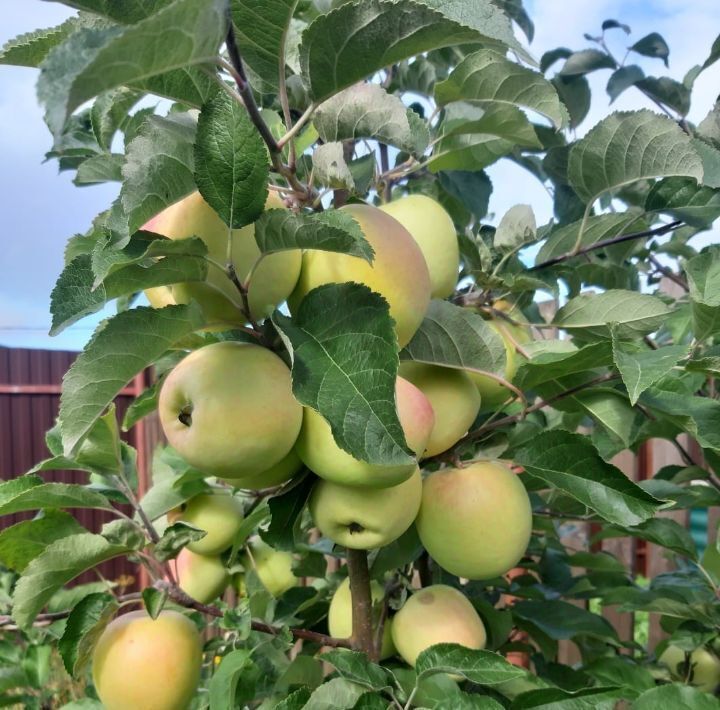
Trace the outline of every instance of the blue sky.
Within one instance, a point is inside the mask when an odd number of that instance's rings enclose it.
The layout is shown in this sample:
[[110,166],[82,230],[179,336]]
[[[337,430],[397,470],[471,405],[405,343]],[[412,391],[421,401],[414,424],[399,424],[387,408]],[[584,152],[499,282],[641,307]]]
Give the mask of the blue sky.
[[[0,203],[4,225],[3,250],[0,262],[0,345],[68,349],[81,349],[101,316],[87,318],[54,339],[49,337],[49,294],[62,267],[64,243],[70,235],[87,230],[93,217],[108,206],[119,189],[114,185],[75,188],[68,173],[58,174],[56,162],[42,163],[51,141],[35,98],[36,70],[1,66],[0,71]],[[621,57],[625,48],[650,31],[660,32],[670,44],[670,75],[679,79],[695,64],[703,62],[720,28],[720,11],[716,0],[525,0],[536,25],[536,37],[529,49],[538,60],[544,51],[561,45],[576,50],[588,46],[582,33],[597,33],[603,19],[614,18],[631,25],[633,32],[628,38],[618,30],[609,35],[612,47]],[[511,206],[520,202],[533,205],[539,225],[551,218],[551,202],[542,186],[520,168],[506,161],[489,169],[494,188],[490,208],[499,218]],[[59,3],[36,0],[2,0],[1,44],[20,33],[60,23],[73,13]],[[700,76],[694,92],[690,120],[701,121],[720,92],[720,62]],[[594,97],[591,112],[578,132],[580,136],[609,111],[604,89],[609,73],[603,70],[590,76]],[[634,90],[627,90],[612,107],[624,111],[652,105]],[[631,61],[642,65],[648,74],[662,75],[664,68],[660,61],[637,57]]]

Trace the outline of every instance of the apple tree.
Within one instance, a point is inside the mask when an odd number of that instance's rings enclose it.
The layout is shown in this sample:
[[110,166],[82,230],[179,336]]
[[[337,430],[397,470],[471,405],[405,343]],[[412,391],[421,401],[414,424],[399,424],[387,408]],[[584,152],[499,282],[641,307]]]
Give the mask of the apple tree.
[[[716,708],[720,676],[720,553],[712,544],[701,557],[687,529],[660,513],[720,504],[720,406],[714,379],[720,372],[720,250],[708,231],[720,213],[720,107],[696,125],[687,119],[694,81],[720,58],[720,41],[698,50],[698,64],[683,78],[644,74],[668,65],[669,46],[656,31],[638,38],[618,19],[589,29],[583,47],[532,55],[533,23],[519,0],[136,0],[65,0],[79,12],[64,24],[17,37],[0,50],[0,63],[38,68],[37,92],[52,139],[48,155],[82,187],[118,182],[118,197],[83,233],[70,237],[51,300],[52,334],[115,303],[65,377],[57,424],[46,436],[51,456],[21,477],[0,483],[0,514],[30,513],[0,533],[2,575],[2,702],[26,707],[109,708],[451,708]],[[618,536],[651,542],[674,558],[675,570],[643,582],[610,553],[564,545],[568,525],[590,523],[596,541]],[[546,187],[555,217],[541,226],[526,203],[495,217],[489,165],[510,160]],[[681,462],[634,483],[612,461],[658,438],[677,448]],[[136,452],[121,436],[146,416],[158,416],[168,444],[154,452],[150,490],[139,489]],[[654,615],[667,637],[656,647],[622,636],[601,613],[603,608]],[[611,113],[589,130],[590,73],[605,72],[611,102],[624,93],[653,108]],[[82,573],[124,555],[150,580],[138,593],[113,580],[73,584]],[[128,380],[152,367],[157,379],[119,420],[113,402]],[[110,521],[98,530],[84,529],[68,510],[102,509]],[[580,660],[571,666],[558,663],[559,642],[573,642]],[[53,483],[53,470],[84,471],[83,484]]]

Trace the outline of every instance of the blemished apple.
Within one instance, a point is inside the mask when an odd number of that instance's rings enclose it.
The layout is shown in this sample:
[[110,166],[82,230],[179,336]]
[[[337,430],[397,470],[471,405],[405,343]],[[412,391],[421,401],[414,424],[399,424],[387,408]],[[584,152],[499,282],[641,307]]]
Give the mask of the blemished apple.
[[289,369],[277,355],[264,347],[238,342],[222,342],[206,346],[191,353],[172,370],[161,387],[158,408],[161,424],[168,441],[188,463],[209,475],[233,479],[257,475],[278,463],[288,455],[298,436],[302,422],[302,407],[293,396]]
[[175,560],[170,563],[175,572],[179,587],[187,594],[200,603],[207,604],[219,597],[227,587],[230,581],[230,577],[227,569],[219,556],[197,554],[184,547]]
[[708,650],[704,648],[698,648],[691,652],[689,661],[690,669],[685,666],[685,652],[677,646],[669,645],[659,659],[659,663],[667,667],[671,675],[676,681],[685,682],[697,688],[702,692],[713,693],[720,687],[720,659]]
[[[352,634],[352,598],[349,580],[347,577],[338,587],[331,600],[328,612],[328,629],[331,636],[337,638],[350,638]],[[396,653],[392,638],[393,618],[386,618],[383,627],[383,635],[380,656],[380,660],[390,657]],[[384,591],[382,585],[375,580],[371,580],[371,596],[373,604],[373,628],[377,629],[381,615],[380,603],[384,597]]]
[[471,649],[483,649],[486,643],[487,636],[484,624],[470,601],[457,589],[444,585],[432,585],[413,593],[393,618],[392,633],[393,641],[399,654],[409,665],[414,666],[419,654],[430,646],[441,643],[455,643]]
[[295,475],[301,469],[303,464],[294,448],[280,461],[268,469],[257,474],[237,479],[222,479],[227,483],[237,488],[251,490],[258,490],[278,486],[292,479]]
[[489,579],[504,574],[515,566],[524,554],[530,539],[532,527],[532,512],[529,497],[518,476],[505,465],[495,462],[476,462],[461,468],[448,468],[432,473],[424,480],[422,501],[416,523],[419,536],[426,550],[439,566],[454,575],[473,580]]
[[231,546],[243,520],[243,507],[241,501],[226,491],[216,491],[212,493],[198,495],[176,508],[168,512],[167,518],[170,523],[183,522],[205,531],[206,535],[198,540],[189,543],[187,547],[190,551],[204,555],[215,555],[219,554]]
[[197,627],[185,616],[173,610],[163,610],[155,621],[144,611],[131,612],[115,618],[102,633],[93,651],[92,676],[99,697],[105,710],[128,710],[132,708],[145,708],[155,710],[178,710],[188,706],[196,690],[200,675],[202,660],[202,642]]
[[477,415],[481,405],[481,398],[476,387],[466,372],[456,369],[431,365],[418,362],[402,361],[399,370],[400,375],[418,387],[429,400],[435,414],[435,422],[429,439],[426,446],[425,456],[433,456],[449,449],[466,434]]
[[[293,555],[289,552],[276,550],[258,539],[249,544],[249,552],[243,558],[243,566],[247,569],[253,569],[263,585],[274,597],[278,597],[298,584],[298,579],[292,571]],[[240,579],[239,592],[243,593],[243,583]]]
[[418,512],[422,495],[422,478],[419,469],[407,480],[395,486],[382,489],[370,489],[347,486],[324,480],[317,481],[308,504],[314,522],[322,534],[337,544],[350,548],[368,550],[386,546],[402,535],[412,524]]
[[[194,192],[165,209],[146,223],[143,229],[174,239],[185,239],[196,235],[204,241],[208,249],[208,257],[222,266],[226,265],[228,234],[231,230],[232,246],[232,262],[239,280],[244,283],[253,269],[248,291],[248,300],[252,317],[260,321],[270,314],[277,305],[285,301],[296,285],[303,256],[299,250],[283,251],[267,255],[257,262],[261,254],[256,242],[254,225],[248,225],[240,229],[230,230],[218,215],[202,197],[199,192]],[[206,283],[196,282],[179,283],[172,286],[146,290],[146,294],[152,306],[160,307],[174,303],[187,303],[192,298],[202,306],[208,325],[225,324],[242,324],[245,320],[238,305],[240,294],[227,275],[214,266],[209,265]],[[266,202],[266,209],[284,208],[282,200],[271,191]]]
[[[295,448],[306,466],[320,477],[340,484],[358,487],[381,488],[397,485],[411,477],[416,467],[415,462],[404,465],[387,466],[373,465],[354,458],[336,444],[329,424],[317,411],[305,407],[302,428]],[[419,456],[423,453],[434,424],[435,418],[430,402],[417,387],[400,377],[396,380],[396,403],[399,420],[402,426],[408,446]]]
[[375,207],[368,205],[347,205],[341,210],[356,220],[375,253],[373,262],[369,263],[363,259],[336,252],[309,250],[304,253],[302,267],[296,289],[287,301],[294,313],[303,299],[313,288],[330,283],[358,282],[364,284],[387,299],[400,347],[408,343],[420,325],[429,304],[431,288],[429,272],[421,250],[410,234],[397,220]]
[[458,240],[452,219],[445,209],[435,200],[425,195],[412,194],[382,205],[380,209],[395,218],[408,230],[419,246],[427,263],[430,276],[432,298],[444,299],[452,294],[457,283],[460,263]]

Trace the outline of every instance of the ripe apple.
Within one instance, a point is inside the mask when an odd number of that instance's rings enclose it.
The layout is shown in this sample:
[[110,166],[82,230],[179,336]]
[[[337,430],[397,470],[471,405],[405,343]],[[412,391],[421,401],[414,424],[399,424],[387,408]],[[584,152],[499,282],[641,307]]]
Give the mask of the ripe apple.
[[422,478],[419,469],[407,480],[395,486],[382,489],[368,489],[348,486],[321,479],[315,486],[308,505],[314,522],[323,534],[337,544],[354,549],[374,549],[388,545],[402,535],[410,526],[417,515],[422,495]]
[[160,392],[158,409],[161,423],[168,441],[188,463],[209,475],[233,479],[256,475],[280,462],[288,454],[295,443],[302,423],[302,406],[293,398],[289,369],[277,355],[260,346],[236,342],[220,342],[195,350],[178,364],[166,378]]
[[196,626],[185,616],[175,611],[165,610],[154,620],[144,611],[136,611],[119,616],[106,627],[94,648],[92,667],[93,682],[105,710],[127,710],[131,708],[145,708],[155,710],[178,710],[188,706],[196,690],[200,675],[202,660],[202,642]]
[[[329,424],[319,413],[309,408],[304,409],[302,428],[297,442],[296,449],[304,463],[321,478],[341,484],[359,487],[384,488],[402,483],[412,475],[416,467],[415,462],[406,465],[386,466],[373,465],[354,458],[336,444]],[[399,376],[396,382],[396,402],[398,414],[409,447],[419,456],[424,450],[435,420],[432,408],[428,400],[419,389]]]
[[407,344],[421,323],[430,301],[430,277],[422,252],[408,231],[396,220],[377,208],[369,205],[349,205],[340,209],[357,221],[375,254],[372,264],[361,258],[327,251],[309,250],[304,253],[302,267],[296,289],[288,300],[291,310],[295,312],[303,298],[314,288],[329,283],[359,282],[383,296],[389,304],[390,314],[395,321],[396,332],[400,347]]
[[431,403],[435,416],[435,423],[426,447],[426,456],[433,456],[450,448],[466,433],[478,414],[481,403],[481,398],[476,387],[466,372],[452,368],[430,365],[418,362],[404,361],[400,365],[399,373],[421,390]]
[[237,479],[221,479],[237,488],[252,490],[258,490],[278,486],[290,480],[302,468],[302,463],[294,447],[282,460],[268,469],[257,474]]
[[532,512],[528,494],[517,476],[507,467],[497,462],[477,462],[462,468],[443,469],[430,475],[424,480],[422,501],[416,524],[420,539],[431,557],[445,570],[460,577],[475,580],[489,579],[505,573],[515,566],[524,554],[531,536]]
[[399,654],[409,665],[414,666],[419,654],[430,646],[441,643],[456,643],[471,649],[483,649],[487,639],[485,627],[477,612],[469,600],[457,589],[444,585],[433,585],[414,592],[393,619],[392,638]]
[[[519,364],[517,353],[514,341],[520,344],[527,343],[533,339],[529,328],[513,324],[501,318],[487,318],[488,325],[502,337],[506,352],[506,365],[504,375],[504,379],[511,382],[517,371]],[[512,392],[498,382],[482,374],[469,372],[470,377],[475,384],[481,396],[481,409],[485,411],[496,408],[509,398]],[[527,323],[526,319],[519,309],[507,301],[500,300],[493,303],[494,308],[505,313],[518,323]]]
[[203,555],[215,555],[219,554],[231,546],[243,520],[243,507],[241,501],[225,491],[216,491],[209,494],[198,495],[180,506],[168,512],[168,523],[183,522],[205,531],[206,535],[202,538],[187,545],[188,550]]
[[228,585],[230,580],[228,571],[219,556],[211,555],[197,554],[184,547],[175,560],[171,562],[175,572],[179,587],[187,594],[198,602],[205,604],[209,603],[222,594]]
[[[183,239],[195,236],[200,237],[208,247],[208,256],[216,262],[224,266],[227,260],[228,227],[197,191],[168,207],[145,224],[143,229],[174,239]],[[237,306],[239,294],[229,278],[218,269],[210,264],[206,283],[187,282],[147,290],[146,295],[153,306],[160,307],[173,303],[185,303],[194,298],[201,305],[210,325],[221,323],[228,325],[242,324],[245,320]],[[251,313],[256,320],[264,319],[279,304],[284,302],[295,286],[299,274],[302,258],[300,250],[281,251],[262,258],[254,272],[249,285],[248,298]],[[255,239],[254,225],[249,225],[232,231],[232,261],[239,279],[245,282],[261,254]],[[266,209],[284,207],[282,200],[271,192],[266,203]]]
[[[328,630],[332,637],[345,639],[352,637],[352,597],[348,577],[338,587],[331,600],[328,612]],[[395,654],[392,629],[394,621],[390,618],[386,618],[383,627],[383,636],[380,657],[380,661]],[[384,590],[380,583],[374,580],[371,583],[371,596],[373,604],[373,626],[376,630],[381,614],[380,605],[384,597]]]
[[676,646],[669,645],[659,659],[659,663],[668,668],[673,679],[682,682],[688,681],[688,684],[693,686],[706,693],[714,693],[720,685],[720,659],[705,648],[698,648],[690,653],[690,673],[685,666],[685,652]]
[[[249,553],[243,557],[243,566],[247,569],[253,569],[263,585],[274,597],[278,597],[298,584],[298,579],[292,571],[293,555],[289,552],[276,550],[258,539],[249,544]],[[244,584],[241,577],[239,587],[240,594],[244,594]]]
[[458,281],[459,263],[459,247],[455,227],[449,214],[436,200],[424,195],[412,194],[381,206],[380,209],[393,217],[407,229],[420,247],[428,267],[431,284],[431,298],[445,299],[452,294]]

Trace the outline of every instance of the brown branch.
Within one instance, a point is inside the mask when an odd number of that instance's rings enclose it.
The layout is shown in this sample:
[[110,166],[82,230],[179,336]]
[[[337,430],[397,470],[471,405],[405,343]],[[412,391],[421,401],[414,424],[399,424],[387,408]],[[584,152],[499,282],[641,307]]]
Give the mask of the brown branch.
[[367,558],[367,552],[363,550],[354,550],[347,548],[347,562],[352,603],[352,641],[354,649],[364,652],[372,660],[378,660],[374,640],[372,618],[372,602],[369,572]]
[[564,262],[573,257],[583,255],[592,251],[600,249],[617,244],[646,237],[656,236],[660,236],[673,231],[684,225],[681,220],[677,220],[660,227],[627,234],[599,241],[593,244],[573,252],[568,252],[535,265],[527,270],[531,272],[539,270]]
[[660,263],[654,255],[649,255],[649,261],[658,272],[663,276],[667,278],[682,288],[686,292],[690,291],[688,285],[682,277]]

